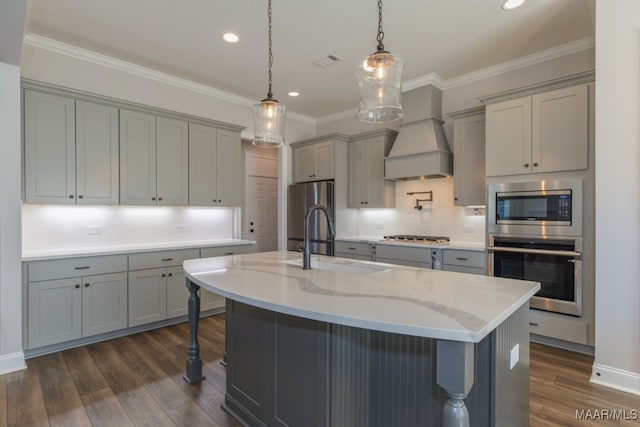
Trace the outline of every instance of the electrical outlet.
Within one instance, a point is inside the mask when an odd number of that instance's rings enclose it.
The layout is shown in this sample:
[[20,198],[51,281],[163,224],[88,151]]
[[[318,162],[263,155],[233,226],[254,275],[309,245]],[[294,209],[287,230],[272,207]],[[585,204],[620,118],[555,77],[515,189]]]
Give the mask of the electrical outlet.
[[384,224],[381,222],[376,222],[375,224],[375,228],[380,230],[383,229],[384,229]]
[[91,235],[98,235],[102,234],[102,226],[98,225],[93,225],[95,226],[88,226],[88,234]]
[[176,233],[184,233],[186,228],[185,224],[177,224],[176,223],[175,228]]
[[519,344],[518,342],[510,351],[510,369],[513,369],[519,360]]
[[475,226],[471,224],[468,224],[463,226],[463,232],[467,233],[471,233],[471,234],[475,232]]

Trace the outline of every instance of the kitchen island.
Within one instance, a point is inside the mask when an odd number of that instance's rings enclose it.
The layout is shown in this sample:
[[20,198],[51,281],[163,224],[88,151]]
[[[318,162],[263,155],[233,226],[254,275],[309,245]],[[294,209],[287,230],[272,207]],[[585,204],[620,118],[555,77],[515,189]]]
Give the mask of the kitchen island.
[[224,408],[246,425],[417,426],[473,426],[528,425],[528,300],[540,289],[537,283],[321,256],[312,257],[312,270],[302,270],[302,254],[291,252],[268,252],[184,261],[189,291],[189,313],[191,333],[185,380],[193,384],[203,379],[197,334],[199,307],[197,290],[201,287],[227,297],[226,334],[227,388]]

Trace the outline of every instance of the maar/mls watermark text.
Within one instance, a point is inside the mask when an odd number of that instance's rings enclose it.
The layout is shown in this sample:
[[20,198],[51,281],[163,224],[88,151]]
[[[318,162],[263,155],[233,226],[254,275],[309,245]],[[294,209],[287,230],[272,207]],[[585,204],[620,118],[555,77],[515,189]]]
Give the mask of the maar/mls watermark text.
[[604,408],[600,409],[576,409],[576,420],[639,420],[639,413],[637,409],[609,409]]

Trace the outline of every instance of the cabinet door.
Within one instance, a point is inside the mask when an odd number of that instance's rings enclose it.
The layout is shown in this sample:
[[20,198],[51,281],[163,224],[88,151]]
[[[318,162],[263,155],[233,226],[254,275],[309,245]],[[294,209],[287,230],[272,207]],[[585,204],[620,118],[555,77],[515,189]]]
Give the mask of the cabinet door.
[[453,127],[454,143],[454,205],[458,206],[477,205],[485,205],[486,192],[485,187],[485,114],[455,119]]
[[182,206],[188,205],[188,169],[189,165],[188,152],[188,126],[187,122],[161,117],[157,117],[156,122],[157,127],[156,160],[157,173],[156,177],[157,189],[157,205]]
[[586,169],[588,165],[587,161],[588,145],[588,88],[587,84],[564,88],[532,96],[532,158],[533,172],[547,172]]
[[82,284],[83,288],[82,297],[82,313],[83,337],[95,335],[126,328],[127,326],[127,280],[126,273],[119,273],[82,277]]
[[365,152],[365,141],[352,142],[348,146],[348,162],[349,166],[348,175],[348,208],[360,208],[365,207],[365,203],[368,198],[367,191],[367,182],[365,172],[366,155]]
[[28,340],[29,348],[35,348],[80,338],[82,331],[82,320],[81,316],[82,308],[82,302],[80,282],[80,278],[74,279],[63,279],[28,283]]
[[294,167],[293,178],[294,182],[306,182],[315,180],[315,163],[314,154],[312,146],[306,146],[302,147],[296,148],[293,151],[293,161]]
[[75,121],[75,103],[73,99],[26,90],[24,97],[25,167],[25,191],[26,203],[75,204],[76,184]]
[[218,129],[217,132],[217,158],[216,162],[217,178],[217,192],[218,206],[233,207],[241,206],[242,195],[241,178],[241,142],[240,133]]
[[320,143],[313,144],[314,162],[313,180],[322,180],[333,179],[335,178],[334,165],[334,140]]
[[217,206],[217,172],[216,168],[217,146],[217,129],[196,124],[190,123],[189,126],[189,205],[194,206]]
[[112,107],[81,101],[76,101],[76,170],[77,204],[90,204],[117,205],[119,201],[119,165],[118,110]]
[[201,289],[201,311],[216,309],[225,308],[225,298],[222,296],[204,289]]
[[156,205],[156,131],[155,116],[132,111],[120,110],[120,201],[122,205]]
[[129,297],[129,327],[145,324],[166,319],[166,312],[167,306],[166,302],[167,292],[166,269],[162,268],[158,269],[153,269],[136,271],[128,273],[128,279],[129,287],[128,291]]
[[366,197],[366,202],[365,207],[376,208],[390,208],[395,206],[395,183],[393,182],[384,180],[384,171],[385,143],[384,138],[380,137],[376,137],[375,139],[362,141],[365,145],[364,170],[363,178]]
[[488,105],[486,109],[486,176],[494,176],[531,173],[531,96]]
[[167,273],[167,318],[171,318],[186,315],[188,310],[188,302],[189,292],[186,287],[186,277],[182,267],[170,267],[166,269]]

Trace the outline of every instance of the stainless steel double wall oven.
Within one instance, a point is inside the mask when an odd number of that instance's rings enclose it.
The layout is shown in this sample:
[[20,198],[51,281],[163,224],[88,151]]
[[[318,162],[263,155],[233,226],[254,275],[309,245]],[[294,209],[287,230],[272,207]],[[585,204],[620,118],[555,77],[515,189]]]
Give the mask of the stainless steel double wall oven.
[[582,180],[545,180],[545,181],[489,184],[487,203],[489,274],[495,276],[536,281],[541,283],[541,289],[531,300],[531,308],[577,316],[582,315],[582,239],[583,235],[582,220]]

